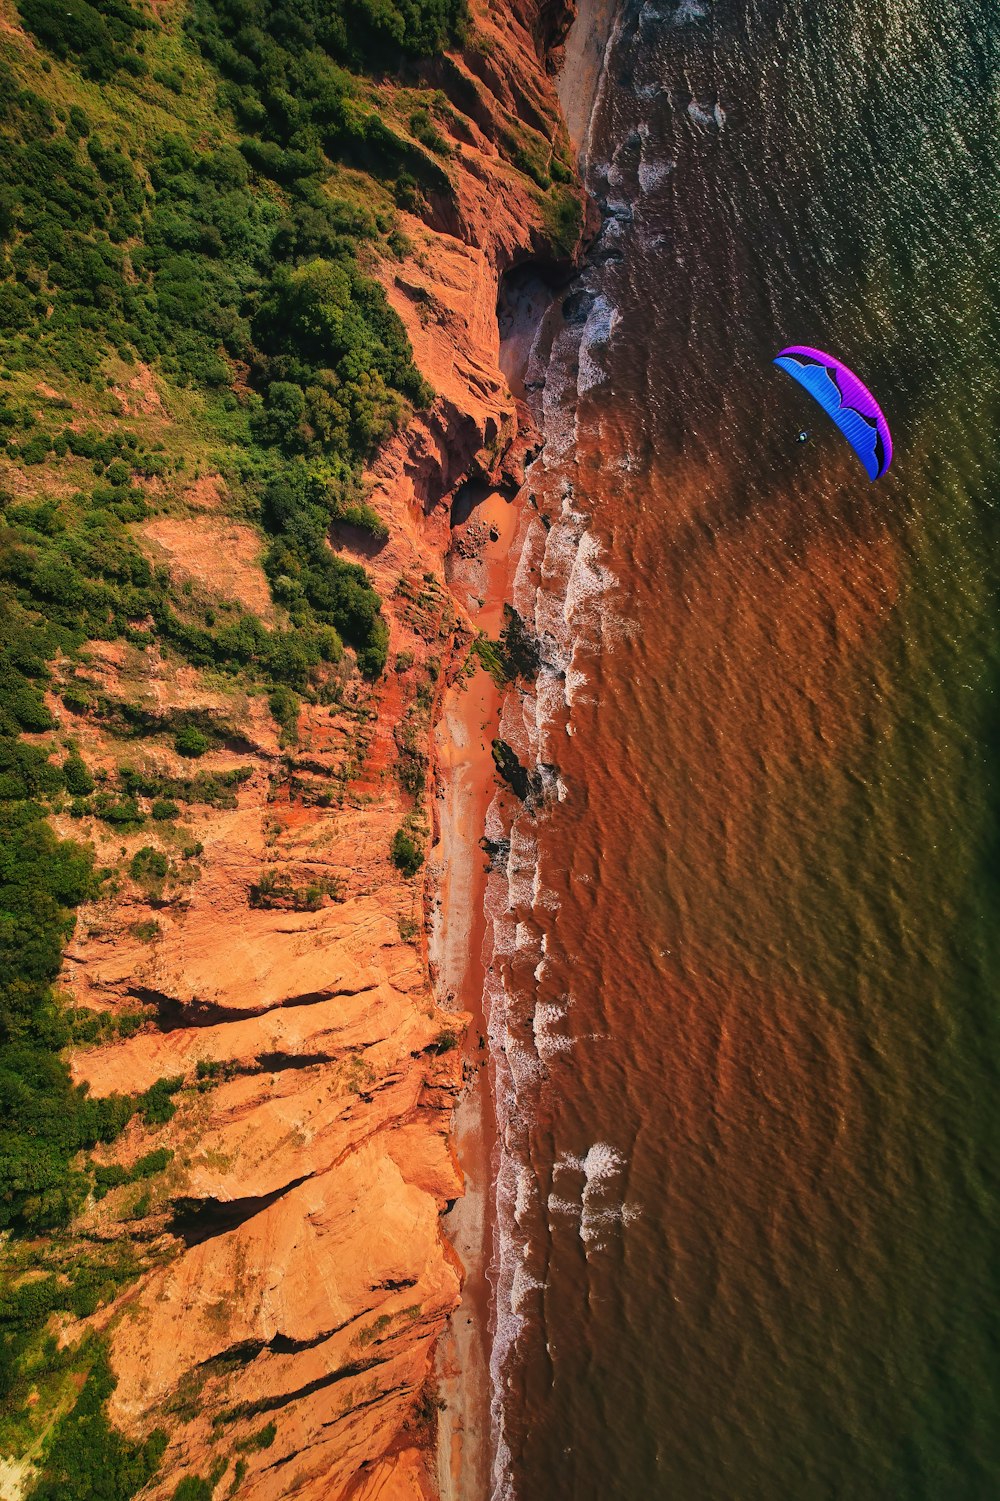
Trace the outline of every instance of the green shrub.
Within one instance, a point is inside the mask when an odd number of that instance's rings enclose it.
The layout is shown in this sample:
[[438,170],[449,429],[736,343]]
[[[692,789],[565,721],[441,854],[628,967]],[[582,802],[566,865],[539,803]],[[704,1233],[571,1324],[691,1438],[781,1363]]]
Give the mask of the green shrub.
[[79,686],[71,683],[64,690],[62,694],[62,701],[66,708],[75,713],[84,713],[91,705],[90,697],[86,690]]
[[179,1482],[172,1495],[172,1501],[212,1501],[213,1488],[208,1480],[194,1476],[186,1476]]
[[102,791],[95,794],[91,803],[91,810],[97,817],[119,829],[125,831],[141,827],[145,819],[136,799],[132,797],[119,798],[110,793]]
[[391,857],[394,865],[408,878],[412,878],[424,863],[424,852],[405,828],[399,828],[393,838],[391,848]]
[[77,753],[71,753],[63,764],[63,776],[67,791],[76,796],[86,796],[94,790],[95,784],[82,758]]
[[58,1052],[69,1038],[69,1028],[52,995],[51,984],[59,970],[63,945],[73,928],[72,909],[96,891],[91,853],[72,842],[57,840],[31,802],[0,803],[0,927],[4,940],[0,953],[0,1228],[39,1231],[64,1225],[83,1201],[89,1181],[72,1164],[75,1155],[102,1140],[111,1142],[132,1116],[134,1104],[120,1096],[92,1100],[83,1089],[74,1087]]
[[328,896],[335,901],[343,900],[343,884],[336,877],[326,877],[315,880],[304,887],[296,887],[286,872],[265,871],[248,889],[248,905],[255,909],[274,910],[317,911],[322,906],[324,897]]
[[169,861],[165,853],[152,846],[144,846],[134,853],[129,863],[129,872],[133,879],[143,882],[154,881],[161,881],[168,875]]
[[20,446],[19,455],[21,462],[30,466],[44,463],[52,450],[51,442],[47,435],[40,433],[36,433]]
[[97,0],[93,5],[86,0],[19,0],[19,10],[25,26],[47,49],[60,58],[76,56],[87,76],[104,82],[123,69],[138,77],[145,72],[145,65],[135,50],[136,33],[150,26],[149,20],[122,0]]
[[338,512],[336,518],[339,522],[356,527],[368,533],[377,540],[384,542],[388,540],[390,533],[388,525],[369,504],[362,502],[344,504]]
[[210,743],[208,737],[194,726],[185,726],[174,735],[174,748],[178,754],[187,758],[197,758],[201,756],[208,750]]
[[148,1089],[139,1099],[139,1109],[145,1123],[150,1126],[167,1124],[177,1111],[172,1098],[183,1086],[184,1078],[169,1078],[159,1081]]
[[406,792],[416,799],[420,798],[425,790],[426,780],[425,763],[422,757],[408,750],[404,750],[400,755],[396,765],[397,776],[401,785]]
[[129,1169],[119,1164],[99,1165],[94,1168],[95,1195],[99,1200],[114,1188],[148,1179],[163,1171],[173,1159],[173,1151],[165,1148],[158,1148],[142,1156]]
[[178,803],[190,804],[201,803],[218,808],[233,808],[237,806],[236,789],[252,776],[252,767],[241,767],[222,772],[200,772],[189,778],[142,772],[124,766],[119,773],[118,780],[121,791],[133,797],[142,796],[153,799],[153,817],[163,821],[175,817],[179,812]]
[[330,486],[301,462],[287,467],[268,482],[264,494],[263,520],[275,539],[263,562],[277,599],[291,610],[305,610],[318,624],[334,630],[335,640],[342,638],[354,648],[360,671],[373,678],[381,674],[387,658],[388,634],[378,599],[363,568],[334,556],[326,541],[330,523],[348,502],[341,487]]
[[504,659],[496,644],[492,642],[481,632],[472,643],[471,653],[500,688],[505,688],[509,680]]
[[284,685],[281,685],[269,695],[269,705],[272,715],[277,723],[287,730],[293,729],[297,722],[300,704],[297,695]]
[[[416,112],[420,147],[380,119],[353,70],[431,54],[462,38],[465,0],[334,0],[322,7],[293,0],[193,0],[184,38],[220,83],[218,120],[199,104],[195,128],[178,109],[176,131],[154,142],[115,117],[141,104],[131,80],[146,78],[145,39],[161,26],[138,0],[16,0],[21,19],[40,50],[67,63],[31,87],[0,63],[0,376],[65,374],[67,391],[108,389],[110,357],[151,362],[170,384],[193,384],[241,445],[242,495],[268,531],[267,579],[291,626],[271,630],[250,614],[219,610],[221,625],[150,563],[132,529],[150,510],[138,477],[171,477],[174,463],[102,411],[99,427],[55,415],[60,402],[0,398],[0,447],[11,464],[50,466],[59,500],[0,498],[0,1225],[31,1236],[65,1226],[84,1202],[94,1177],[84,1154],[116,1138],[138,1110],[148,1126],[170,1119],[179,1081],[163,1081],[137,1099],[94,1099],[73,1085],[60,1053],[69,1041],[116,1036],[114,1019],[70,1015],[51,990],[78,904],[99,893],[89,852],[49,831],[44,812],[68,793],[73,816],[98,818],[118,835],[142,828],[147,798],[155,821],[168,822],[188,803],[233,807],[243,773],[168,777],[124,771],[94,780],[75,750],[59,765],[20,737],[54,729],[44,696],[56,660],[66,710],[99,718],[108,733],[136,739],[162,733],[162,722],[136,704],[118,704],[72,672],[87,639],[157,646],[189,663],[263,686],[287,722],[297,694],[321,695],[330,668],[350,649],[360,672],[374,679],[385,669],[389,633],[369,574],[331,552],[327,534],[338,519],[384,539],[385,524],[366,503],[359,476],[374,448],[432,394],[416,369],[405,331],[369,265],[383,243],[397,256],[413,250],[387,212],[331,195],[325,182],[333,160],[377,172],[402,202],[451,193],[447,174],[420,146],[438,150],[434,120]],[[116,1501],[143,1485],[155,1446],[131,1446],[109,1431],[103,1409],[111,1385],[94,1368],[71,1416],[60,1419],[42,1464],[37,1496]],[[36,89],[74,97],[74,69],[103,84],[99,126],[78,103],[57,108]],[[171,872],[166,855],[148,845],[129,861],[129,872],[153,895]],[[341,894],[336,882],[318,880],[280,896],[290,906],[309,909]],[[153,91],[184,92],[184,76],[158,52]],[[209,748],[210,736],[190,726],[176,737],[177,753],[195,759]],[[152,921],[135,925],[142,942],[156,937]],[[80,1307],[96,1293],[80,1286]]]
[[272,1446],[276,1437],[276,1423],[272,1420],[255,1433],[237,1441],[235,1447],[238,1452],[262,1451]]
[[543,209],[546,228],[558,252],[567,257],[572,254],[579,240],[583,225],[583,208],[578,192],[568,186],[555,186],[548,195]]
[[184,77],[177,69],[169,68],[154,70],[153,75],[154,80],[178,95],[184,93]]
[[402,261],[413,254],[415,248],[412,240],[404,231],[394,228],[387,237],[387,247],[398,261]]
[[409,121],[411,132],[417,140],[439,155],[446,156],[451,155],[451,148],[447,140],[442,136],[433,123],[429,111],[425,108],[421,108],[412,114]]

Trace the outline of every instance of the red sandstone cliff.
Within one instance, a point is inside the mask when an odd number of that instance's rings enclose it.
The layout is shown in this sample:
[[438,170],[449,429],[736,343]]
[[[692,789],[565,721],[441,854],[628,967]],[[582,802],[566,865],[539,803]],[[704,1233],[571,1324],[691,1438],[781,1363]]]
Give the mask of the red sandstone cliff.
[[[371,501],[389,527],[389,541],[363,557],[383,598],[391,632],[390,670],[373,692],[353,683],[339,709],[305,705],[294,746],[281,749],[262,699],[231,701],[192,669],[170,668],[155,651],[96,645],[86,674],[108,697],[140,702],[152,715],[195,706],[227,723],[233,748],[211,751],[200,769],[253,768],[232,809],[201,808],[185,821],[201,852],[176,859],[163,890],[131,881],[82,914],[64,966],[63,989],[89,1008],[145,1016],[137,1034],[77,1052],[72,1068],[95,1094],[139,1091],[166,1077],[186,1080],[175,1118],[154,1132],[135,1120],[107,1159],[128,1164],[158,1145],[173,1149],[172,1163],[145,1193],[118,1187],[87,1211],[79,1230],[99,1240],[133,1239],[147,1270],[91,1322],[106,1332],[117,1383],[110,1414],[130,1434],[165,1427],[170,1443],[149,1500],[169,1497],[184,1474],[237,1475],[244,1500],[431,1497],[429,1376],[433,1346],[458,1298],[461,1272],[440,1230],[439,1212],[462,1188],[447,1133],[461,1078],[461,1050],[449,1045],[463,1019],[437,1008],[427,969],[422,878],[406,881],[390,861],[390,838],[414,806],[394,772],[402,743],[423,754],[442,687],[462,668],[472,632],[444,582],[451,498],[469,476],[517,480],[529,434],[498,366],[497,280],[518,261],[564,257],[530,180],[500,153],[524,122],[557,141],[564,136],[545,63],[567,18],[561,6],[523,2],[476,14],[475,44],[435,65],[433,79],[454,106],[453,200],[404,223],[414,251],[381,273],[437,400],[379,455]],[[254,532],[224,517],[212,479],[202,480],[189,494],[188,518],[147,523],[148,548],[178,574],[268,610]],[[262,875],[323,892],[310,910],[250,905]],[[123,749],[89,718],[73,724],[89,765],[121,763]],[[143,752],[150,767],[177,772],[183,765],[162,745]],[[170,422],[151,389],[140,393],[149,423]],[[149,833],[112,838],[116,858],[148,843]],[[254,1441],[273,1421],[274,1439]]]

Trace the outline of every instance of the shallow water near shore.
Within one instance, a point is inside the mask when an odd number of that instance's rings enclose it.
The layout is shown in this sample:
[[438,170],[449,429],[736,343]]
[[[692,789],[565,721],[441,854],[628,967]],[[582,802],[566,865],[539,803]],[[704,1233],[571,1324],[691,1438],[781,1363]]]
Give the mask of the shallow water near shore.
[[[829,0],[822,6],[670,0],[622,12],[589,147],[590,187],[605,208],[605,227],[545,370],[527,372],[543,408],[547,446],[529,481],[537,513],[517,575],[517,606],[539,629],[545,660],[536,691],[507,701],[502,734],[538,767],[539,807],[505,828],[487,899],[495,939],[490,1030],[502,1141],[494,1357],[495,1497],[707,1501],[984,1498],[1000,1494],[1000,1199],[1000,924],[997,920],[1000,420],[999,23],[992,5],[942,0]],[[873,487],[836,431],[769,360],[790,341],[827,347],[857,369],[883,402],[897,446],[893,470]]]

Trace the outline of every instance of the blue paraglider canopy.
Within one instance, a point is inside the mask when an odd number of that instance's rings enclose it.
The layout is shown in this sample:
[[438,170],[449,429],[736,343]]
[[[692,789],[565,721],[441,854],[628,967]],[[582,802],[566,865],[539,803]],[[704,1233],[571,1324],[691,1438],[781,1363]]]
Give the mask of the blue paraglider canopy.
[[854,373],[835,357],[808,346],[788,346],[773,361],[808,391],[833,420],[852,446],[873,481],[887,471],[892,459],[892,442],[888,424],[873,395]]

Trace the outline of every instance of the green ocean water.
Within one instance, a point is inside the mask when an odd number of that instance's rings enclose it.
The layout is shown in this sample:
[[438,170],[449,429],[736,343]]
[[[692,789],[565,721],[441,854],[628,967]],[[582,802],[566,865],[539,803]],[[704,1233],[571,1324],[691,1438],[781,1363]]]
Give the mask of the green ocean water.
[[[529,1288],[518,1303],[523,1323],[506,1368],[506,1474],[514,1496],[695,1501],[988,1501],[1000,1492],[1000,354],[1000,8],[979,0],[670,3],[624,12],[590,148],[590,181],[607,217],[584,288],[614,309],[610,339],[593,350],[603,377],[575,400],[576,440],[538,481],[539,504],[554,517],[570,492],[601,560],[602,588],[576,615],[571,675],[582,682],[542,749],[564,785],[535,821],[539,877],[517,914],[540,947],[508,959],[512,1039],[553,1017],[527,1124],[510,1135],[537,1191],[519,1216]],[[834,428],[769,361],[791,341],[836,352],[874,388],[892,425],[896,454],[890,475],[872,486]]]

